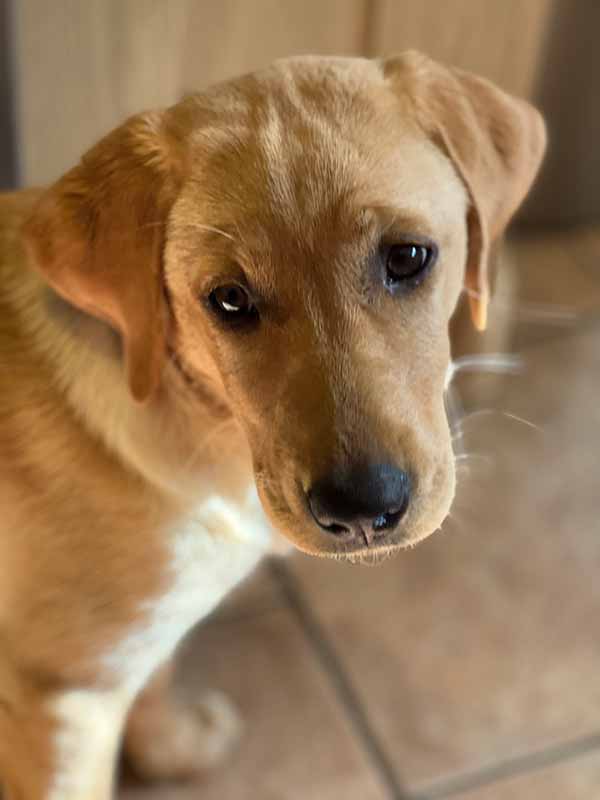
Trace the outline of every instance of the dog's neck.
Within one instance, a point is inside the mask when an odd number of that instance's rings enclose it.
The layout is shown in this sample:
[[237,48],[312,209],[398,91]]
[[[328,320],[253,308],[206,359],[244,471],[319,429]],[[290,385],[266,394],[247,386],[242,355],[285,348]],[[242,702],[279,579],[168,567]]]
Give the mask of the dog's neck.
[[57,386],[82,425],[129,469],[135,471],[149,483],[183,503],[196,503],[201,496],[223,486],[233,496],[244,495],[252,478],[250,459],[243,436],[225,409],[199,384],[194,382],[171,353],[166,363],[161,387],[154,398],[141,405],[131,396],[123,367],[120,336],[106,324],[71,306],[46,285],[37,274],[28,270],[26,285],[27,302],[19,302],[19,312],[31,337],[31,344],[49,364]]

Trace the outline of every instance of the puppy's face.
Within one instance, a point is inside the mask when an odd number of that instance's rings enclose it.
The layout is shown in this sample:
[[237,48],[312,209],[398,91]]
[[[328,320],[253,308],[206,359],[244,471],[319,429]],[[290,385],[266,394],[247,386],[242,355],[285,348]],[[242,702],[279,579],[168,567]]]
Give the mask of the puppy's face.
[[217,376],[227,402],[249,439],[260,497],[269,516],[302,550],[320,554],[358,554],[415,542],[437,529],[448,512],[454,489],[454,464],[444,406],[444,381],[449,358],[448,322],[462,286],[466,253],[466,190],[447,157],[431,143],[402,110],[389,87],[373,85],[364,74],[358,82],[334,80],[321,67],[313,71],[305,64],[241,82],[212,100],[212,124],[198,133],[191,159],[193,169],[170,215],[165,274],[176,320],[176,352],[189,373]]
[[300,548],[314,554],[359,556],[416,542],[434,531],[447,515],[454,491],[454,464],[444,406],[444,382],[449,359],[448,323],[465,280],[476,326],[485,326],[488,247],[500,234],[531,184],[544,150],[544,128],[536,111],[475,77],[447,69],[414,52],[385,62],[347,59],[295,58],[186,100],[163,113],[137,116],[105,138],[45,195],[25,229],[30,253],[49,283],[74,304],[112,323],[122,334],[127,375],[135,399],[148,400],[168,373],[163,367],[166,351],[205,403],[207,387],[227,407],[249,440],[258,491],[270,519]]

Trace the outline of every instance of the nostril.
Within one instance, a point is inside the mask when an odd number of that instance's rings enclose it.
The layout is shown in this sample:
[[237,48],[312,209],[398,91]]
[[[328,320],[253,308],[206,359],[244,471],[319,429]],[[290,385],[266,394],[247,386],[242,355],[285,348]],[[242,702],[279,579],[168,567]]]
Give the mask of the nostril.
[[341,521],[336,520],[335,517],[328,513],[323,503],[320,501],[317,493],[310,491],[307,496],[309,507],[313,517],[320,527],[329,532],[336,535],[348,534],[351,530],[350,526],[345,524]]
[[350,532],[350,528],[345,525],[337,523],[323,524],[319,523],[324,529],[334,534],[339,535],[345,534]]

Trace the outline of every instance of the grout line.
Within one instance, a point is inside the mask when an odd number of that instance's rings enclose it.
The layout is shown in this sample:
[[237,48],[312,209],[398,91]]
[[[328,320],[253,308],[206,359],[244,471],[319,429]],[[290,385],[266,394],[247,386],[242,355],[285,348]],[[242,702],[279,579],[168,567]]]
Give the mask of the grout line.
[[390,800],[447,800],[461,793],[501,782],[508,779],[536,772],[546,767],[563,763],[597,750],[600,756],[600,732],[556,745],[541,750],[523,754],[446,779],[442,779],[414,792],[405,790],[398,779],[392,763],[380,745],[371,725],[366,712],[324,630],[307,602],[297,579],[284,563],[274,559],[269,562],[270,571],[277,582],[288,605],[313,648],[317,657],[333,684],[338,698],[349,717],[356,735],[388,790]]
[[282,561],[272,559],[269,565],[273,576],[280,586],[283,594],[322,666],[332,683],[339,700],[349,717],[355,733],[387,789],[390,800],[409,800],[409,795],[400,784],[392,764],[382,748],[372,728],[365,710],[352,685],[334,649],[330,643],[321,625],[307,602],[297,579]]
[[254,620],[283,609],[283,597],[281,603],[276,600],[260,603],[253,603],[251,608],[242,610],[236,609],[217,609],[201,621],[202,628],[211,626],[234,625],[245,622]]
[[426,788],[421,792],[417,791],[411,796],[411,800],[445,800],[461,793],[516,777],[536,772],[546,767],[556,765],[598,750],[600,756],[600,732],[571,741],[549,747],[545,749],[516,756],[453,778],[439,781]]

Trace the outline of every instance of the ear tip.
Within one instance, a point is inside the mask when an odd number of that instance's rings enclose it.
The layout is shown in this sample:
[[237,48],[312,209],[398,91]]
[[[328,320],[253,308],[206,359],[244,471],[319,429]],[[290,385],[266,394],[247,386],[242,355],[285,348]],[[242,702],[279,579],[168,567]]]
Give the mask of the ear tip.
[[129,386],[131,394],[137,403],[142,404],[146,402],[153,394],[156,388],[155,381],[150,379],[149,376],[141,376],[134,374],[129,377]]
[[151,332],[150,340],[141,340],[139,336],[132,335],[127,342],[125,350],[125,367],[129,390],[135,401],[141,404],[145,403],[156,393],[161,382],[162,372],[166,355],[166,350],[163,324],[157,321]]
[[473,325],[478,332],[483,332],[487,329],[488,317],[488,301],[487,297],[477,297],[469,296],[469,304]]
[[129,389],[135,401],[141,404],[145,403],[156,392],[160,378],[158,365],[150,363],[142,364],[136,364],[134,360],[128,355],[126,364],[127,368]]
[[478,332],[482,333],[486,331],[487,327],[487,312],[484,312],[475,322],[475,327]]

